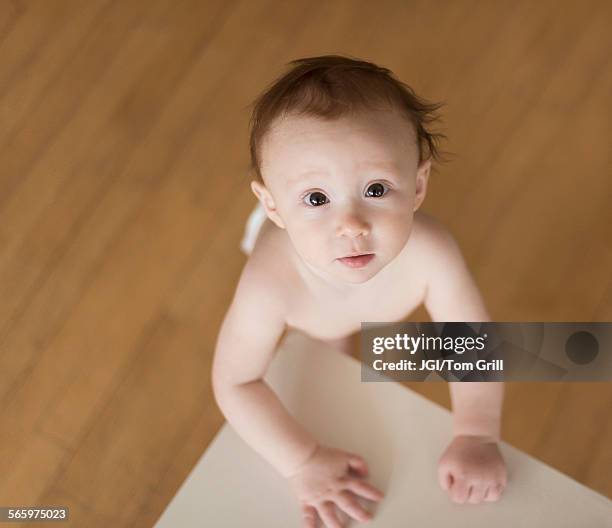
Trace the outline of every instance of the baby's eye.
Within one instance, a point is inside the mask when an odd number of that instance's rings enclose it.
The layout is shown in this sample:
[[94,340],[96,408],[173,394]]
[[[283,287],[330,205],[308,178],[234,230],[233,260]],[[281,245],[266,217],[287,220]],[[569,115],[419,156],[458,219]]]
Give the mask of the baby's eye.
[[310,193],[304,197],[308,201],[309,205],[317,207],[318,206],[323,205],[328,202],[326,202],[326,196],[322,193],[318,191],[317,191]]
[[370,185],[367,190],[366,192],[366,196],[373,197],[380,197],[384,195],[385,193],[385,187],[383,184],[379,183],[375,183],[371,185]]
[[[317,207],[328,203],[326,196],[322,192],[318,191],[313,192],[308,194],[303,198],[308,201],[308,204],[314,207]],[[381,183],[374,183],[368,187],[366,192],[366,196],[371,197],[380,197],[384,195],[388,192],[388,188],[386,191],[386,186]]]

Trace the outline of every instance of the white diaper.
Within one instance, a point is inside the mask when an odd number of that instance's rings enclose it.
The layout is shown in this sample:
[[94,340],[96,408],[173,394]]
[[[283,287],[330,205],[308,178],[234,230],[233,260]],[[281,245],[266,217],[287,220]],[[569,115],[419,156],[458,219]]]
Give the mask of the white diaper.
[[247,256],[251,254],[261,227],[267,217],[263,205],[258,200],[257,204],[251,213],[247,221],[243,237],[240,246],[241,249]]

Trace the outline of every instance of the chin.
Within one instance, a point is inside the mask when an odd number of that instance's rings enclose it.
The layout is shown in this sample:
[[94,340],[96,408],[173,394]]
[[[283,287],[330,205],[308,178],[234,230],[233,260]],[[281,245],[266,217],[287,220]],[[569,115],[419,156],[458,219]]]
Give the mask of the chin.
[[366,283],[377,275],[388,265],[390,261],[381,262],[382,258],[378,252],[376,258],[365,267],[361,268],[344,268],[342,263],[338,264],[341,268],[335,270],[334,275],[337,279],[343,282],[353,284],[359,284]]
[[340,275],[336,275],[338,279],[344,282],[354,284],[358,284],[365,283],[371,279],[379,273],[381,269],[376,269],[372,270],[366,269],[361,269],[351,270],[347,269],[346,272]]
[[367,276],[359,277],[347,278],[343,278],[344,282],[354,284],[362,284],[367,282],[371,279],[377,274],[375,273],[373,274],[368,274]]

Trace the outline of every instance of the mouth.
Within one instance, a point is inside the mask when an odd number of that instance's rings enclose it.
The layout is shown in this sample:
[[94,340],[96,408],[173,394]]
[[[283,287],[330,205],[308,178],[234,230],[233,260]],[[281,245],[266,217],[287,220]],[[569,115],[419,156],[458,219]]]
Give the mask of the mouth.
[[376,256],[372,253],[362,253],[360,254],[356,254],[349,256],[337,259],[340,262],[346,266],[352,268],[360,268],[364,267]]

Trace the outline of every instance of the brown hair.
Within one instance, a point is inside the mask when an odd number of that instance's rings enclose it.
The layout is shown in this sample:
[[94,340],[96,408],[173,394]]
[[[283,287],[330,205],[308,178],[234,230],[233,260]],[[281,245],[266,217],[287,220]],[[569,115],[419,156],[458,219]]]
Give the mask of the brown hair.
[[447,137],[443,134],[430,132],[426,126],[441,119],[434,113],[445,103],[431,103],[417,96],[412,88],[397,79],[390,70],[362,60],[345,56],[328,55],[316,57],[304,58],[291,61],[292,68],[273,82],[254,102],[250,123],[250,145],[251,167],[257,179],[263,182],[261,171],[261,145],[264,137],[275,119],[288,114],[307,115],[330,120],[361,110],[383,108],[395,108],[402,112],[415,129],[419,154],[419,164],[430,157],[438,161],[446,161],[437,146],[440,139]]

